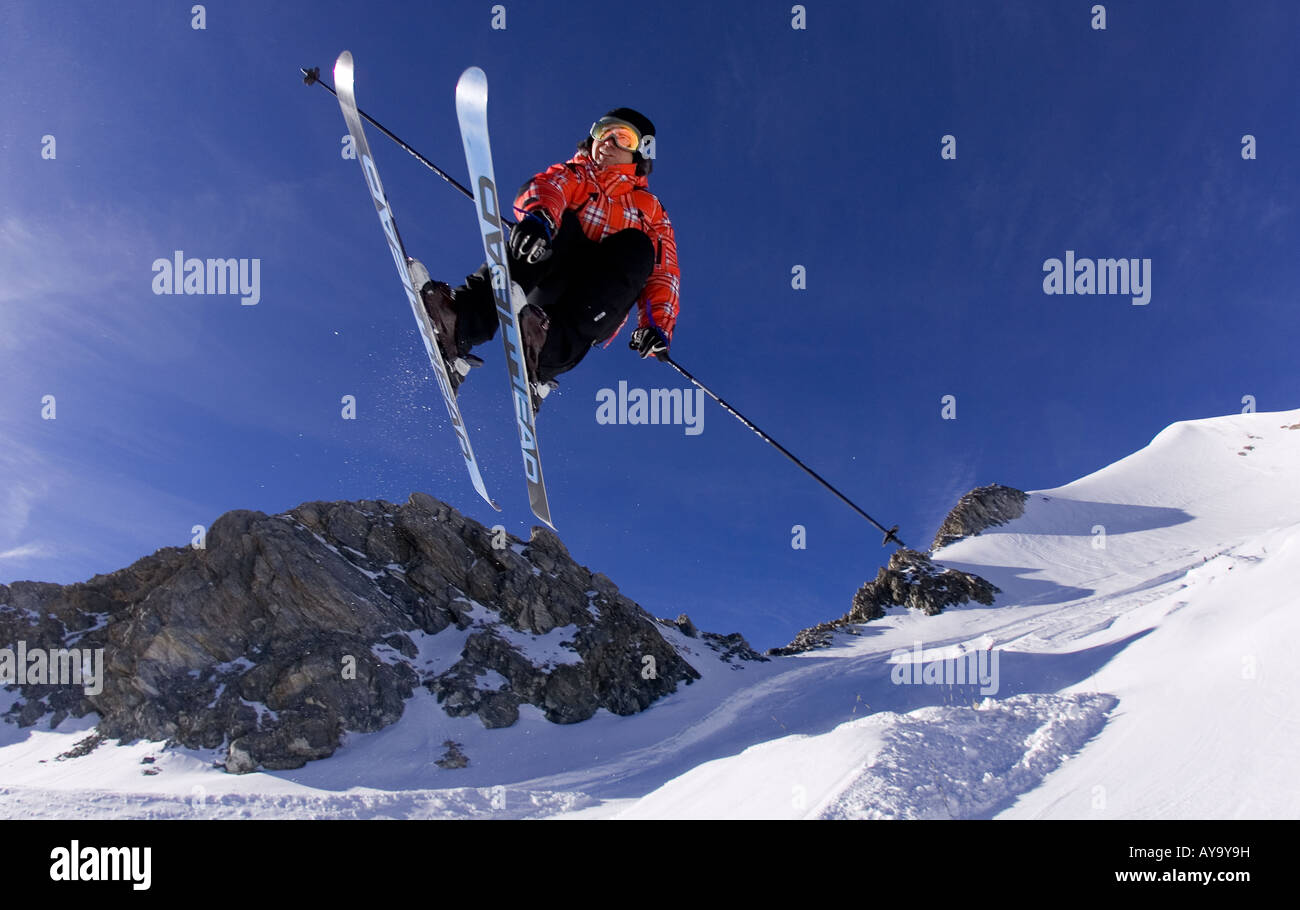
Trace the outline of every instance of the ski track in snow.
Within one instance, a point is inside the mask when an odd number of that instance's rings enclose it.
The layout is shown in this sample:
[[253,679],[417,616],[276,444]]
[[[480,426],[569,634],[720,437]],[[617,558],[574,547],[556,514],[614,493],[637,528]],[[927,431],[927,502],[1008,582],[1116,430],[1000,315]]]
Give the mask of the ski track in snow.
[[1103,726],[1117,699],[1105,694],[1070,695],[1017,695],[1003,700],[987,699],[977,707],[933,706],[902,714],[884,711],[853,721],[818,736],[790,736],[753,746],[736,756],[705,763],[623,810],[617,818],[711,818],[720,816],[762,819],[933,819],[984,817],[1036,785]]
[[0,787],[0,805],[6,818],[113,819],[389,819],[541,818],[585,808],[597,802],[583,793],[532,791],[502,787],[396,791],[363,791],[344,793],[237,793],[209,794],[200,786],[188,795],[100,790],[50,790],[35,788]]

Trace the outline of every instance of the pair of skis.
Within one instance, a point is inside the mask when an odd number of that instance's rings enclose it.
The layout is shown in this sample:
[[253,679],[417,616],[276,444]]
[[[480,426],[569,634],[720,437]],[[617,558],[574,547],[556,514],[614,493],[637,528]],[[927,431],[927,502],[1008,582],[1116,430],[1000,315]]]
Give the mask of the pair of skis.
[[[518,318],[525,301],[521,289],[510,280],[504,231],[491,156],[487,124],[487,80],[483,70],[473,66],[464,72],[456,85],[456,109],[470,174],[480,231],[490,272],[509,374],[511,394],[533,514],[553,528],[541,467],[535,419]],[[344,50],[337,59],[334,70],[335,90],[402,284],[414,314],[472,482],[477,492],[497,511],[501,510],[486,491],[432,321],[425,311],[411,272],[410,260],[403,245],[369,147],[355,99],[354,66],[350,52]]]

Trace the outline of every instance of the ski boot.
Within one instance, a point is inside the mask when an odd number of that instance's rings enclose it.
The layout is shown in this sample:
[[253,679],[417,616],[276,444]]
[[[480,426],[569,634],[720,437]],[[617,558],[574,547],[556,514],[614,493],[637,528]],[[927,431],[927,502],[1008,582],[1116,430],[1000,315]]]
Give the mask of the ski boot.
[[460,352],[456,337],[457,317],[453,305],[453,296],[450,286],[443,282],[431,280],[427,269],[417,260],[410,258],[408,264],[415,287],[419,290],[424,308],[434,328],[439,348],[444,360],[453,391],[457,391],[470,369],[483,365],[482,359],[472,354]]
[[[533,304],[527,302],[517,309],[519,330],[528,376],[534,414],[540,409],[541,402],[558,384],[553,380],[542,382],[537,381],[539,356],[549,331],[549,318],[543,309]],[[511,292],[516,294],[516,305],[522,295],[519,285],[514,284]]]

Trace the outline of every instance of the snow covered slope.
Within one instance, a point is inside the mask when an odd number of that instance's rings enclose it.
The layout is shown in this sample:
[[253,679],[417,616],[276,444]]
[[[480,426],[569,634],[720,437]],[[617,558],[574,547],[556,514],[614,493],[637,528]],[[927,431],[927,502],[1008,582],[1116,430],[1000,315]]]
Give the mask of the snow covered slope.
[[[398,723],[373,734],[351,736],[335,756],[294,771],[228,775],[211,766],[217,754],[163,748],[161,743],[104,744],[83,757],[59,759],[92,726],[87,718],[54,731],[0,726],[0,816],[263,817],[936,817],[1207,818],[1300,816],[1300,791],[1290,770],[1300,749],[1300,673],[1290,652],[1300,626],[1300,411],[1234,416],[1174,424],[1138,453],[1064,487],[1031,493],[1022,518],[943,548],[935,560],[984,576],[1004,590],[993,607],[968,606],[930,618],[895,609],[886,618],[837,635],[831,648],[762,663],[730,659],[670,627],[663,633],[704,677],[638,715],[620,718],[603,711],[584,723],[558,727],[527,707],[514,727],[487,731],[475,718],[449,719],[422,688]],[[470,764],[462,769],[439,768],[446,740],[457,741]],[[990,673],[984,681],[943,682],[942,671],[967,665]]]
[[1292,769],[1300,749],[1300,673],[1291,654],[1300,620],[1300,411],[1236,416],[1175,424],[1138,453],[1064,487],[1032,493],[1023,518],[939,550],[935,560],[982,575],[1004,589],[993,610],[953,610],[925,628],[895,616],[881,622],[880,637],[849,657],[886,656],[891,647],[908,648],[906,626],[923,636],[928,658],[951,656],[953,644],[989,635],[1001,652],[999,695],[972,709],[949,707],[871,716],[820,736],[784,738],[696,769],[641,800],[623,814],[664,816],[867,817],[1246,818],[1300,816],[1300,789]]

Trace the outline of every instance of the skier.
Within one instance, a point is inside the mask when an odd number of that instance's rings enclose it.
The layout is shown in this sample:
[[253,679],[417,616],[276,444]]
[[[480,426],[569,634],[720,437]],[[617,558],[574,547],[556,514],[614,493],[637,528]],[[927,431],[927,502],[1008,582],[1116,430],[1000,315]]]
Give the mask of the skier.
[[[594,345],[611,340],[623,326],[634,304],[640,304],[639,321],[628,346],[644,357],[667,354],[678,311],[679,279],[674,232],[663,206],[647,188],[655,129],[650,120],[631,108],[615,108],[595,122],[572,158],[537,174],[521,188],[513,204],[518,224],[511,230],[508,245],[510,275],[529,301],[519,314],[519,328],[535,408],[557,384],[555,377],[574,368]],[[437,330],[454,389],[458,387],[471,365],[482,363],[469,350],[494,338],[499,323],[487,263],[454,290],[445,282],[427,281],[421,289],[423,303]]]

